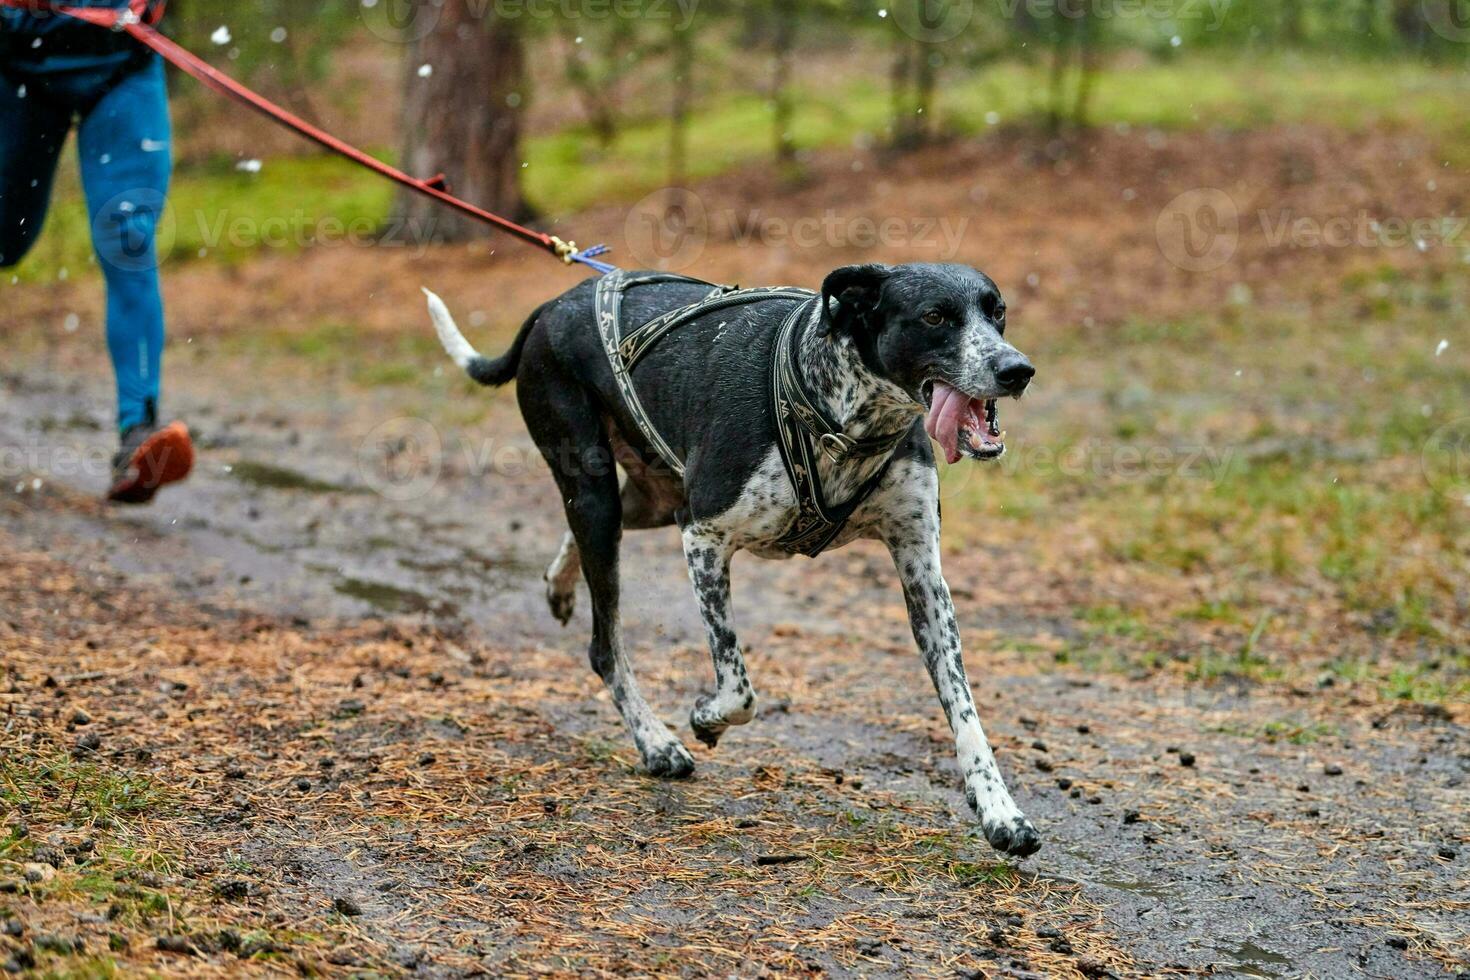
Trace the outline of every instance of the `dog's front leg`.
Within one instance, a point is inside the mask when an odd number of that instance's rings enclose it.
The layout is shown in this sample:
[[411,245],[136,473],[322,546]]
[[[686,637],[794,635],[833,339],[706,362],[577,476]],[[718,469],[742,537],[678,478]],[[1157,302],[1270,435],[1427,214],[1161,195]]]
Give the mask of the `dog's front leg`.
[[927,519],[897,528],[885,536],[904,588],[912,630],[954,736],[968,803],[978,816],[987,839],[998,851],[1021,858],[1040,849],[1040,835],[1014,802],[1003,781],[979,720],[963,662],[959,632],[951,595],[941,572],[938,517],[936,512]]
[[691,712],[689,724],[700,741],[713,748],[729,726],[748,723],[754,716],[756,700],[736,634],[731,623],[729,566],[733,551],[724,534],[696,523],[683,528],[683,542],[691,581],[706,630],[716,676],[716,690],[713,696],[700,696]]

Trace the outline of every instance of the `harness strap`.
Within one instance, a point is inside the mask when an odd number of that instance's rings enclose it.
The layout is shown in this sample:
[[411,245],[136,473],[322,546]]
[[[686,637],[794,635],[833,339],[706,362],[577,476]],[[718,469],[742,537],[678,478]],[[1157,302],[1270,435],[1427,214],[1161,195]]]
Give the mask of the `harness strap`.
[[[683,479],[684,463],[659,433],[638,396],[631,371],[660,339],[695,319],[723,309],[768,300],[798,300],[785,317],[774,341],[770,388],[772,410],[777,426],[779,452],[797,501],[798,515],[776,544],[779,548],[816,557],[839,535],[850,518],[880,485],[891,463],[891,455],[909,431],[858,439],[845,435],[807,392],[797,367],[802,323],[817,314],[819,297],[811,291],[789,287],[740,288],[712,284],[680,275],[660,273],[635,276],[617,270],[598,280],[594,295],[594,311],[602,343],[623,403],[643,437],[673,473]],[[621,325],[622,297],[629,288],[663,281],[710,287],[710,292],[697,302],[667,312],[624,334]],[[828,506],[818,467],[821,453],[838,463],[881,455],[889,457],[849,500],[835,507]]]
[[619,352],[628,370],[638,363],[659,339],[697,317],[725,308],[772,299],[807,299],[812,295],[809,291],[783,287],[755,287],[746,289],[730,286],[715,286],[714,291],[698,303],[666,313],[642,325],[624,337]]
[[620,394],[629,413],[645,439],[669,468],[682,479],[684,474],[683,463],[660,435],[642,405],[633,383],[630,367],[621,355],[621,307],[624,291],[634,285],[665,281],[684,280],[684,277],[665,275],[634,277],[615,269],[597,280],[594,295],[594,311],[601,340]]
[[[907,428],[891,434],[856,438],[845,434],[808,395],[804,386],[794,374],[788,387],[789,411],[816,441],[821,450],[831,459],[837,463],[883,455],[893,452],[908,434]],[[794,354],[791,361],[795,363]]]
[[[820,298],[814,297],[791,311],[784,320],[777,336],[770,388],[772,409],[778,426],[778,446],[786,472],[794,490],[798,507],[797,517],[777,542],[779,547],[815,558],[839,535],[857,509],[877,490],[892,463],[892,452],[907,433],[867,440],[853,440],[834,430],[824,414],[816,408],[805,391],[797,366],[802,321],[812,319]],[[818,446],[824,451],[832,435],[853,445],[887,445],[888,458],[848,501],[836,506],[828,506],[818,464]]]

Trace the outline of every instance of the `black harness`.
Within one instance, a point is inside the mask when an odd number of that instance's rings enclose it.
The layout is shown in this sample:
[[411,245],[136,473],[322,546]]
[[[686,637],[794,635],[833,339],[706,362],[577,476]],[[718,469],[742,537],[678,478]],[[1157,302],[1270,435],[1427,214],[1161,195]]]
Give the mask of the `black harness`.
[[[639,431],[667,466],[682,479],[685,466],[656,429],[637,396],[631,370],[659,340],[686,323],[717,310],[768,300],[797,301],[783,320],[775,342],[769,390],[778,436],[778,447],[798,505],[798,515],[776,543],[780,549],[813,557],[821,553],[841,532],[853,514],[877,488],[891,465],[893,452],[908,434],[908,429],[889,435],[856,439],[843,433],[806,390],[796,363],[804,326],[818,318],[820,297],[809,290],[787,287],[740,288],[709,283],[679,275],[660,273],[635,276],[617,270],[598,279],[594,303],[598,329],[620,394]],[[622,295],[633,286],[674,282],[704,286],[711,291],[697,303],[665,313],[624,334],[621,322]],[[845,504],[828,506],[817,463],[821,453],[838,463],[881,456],[889,457]]]

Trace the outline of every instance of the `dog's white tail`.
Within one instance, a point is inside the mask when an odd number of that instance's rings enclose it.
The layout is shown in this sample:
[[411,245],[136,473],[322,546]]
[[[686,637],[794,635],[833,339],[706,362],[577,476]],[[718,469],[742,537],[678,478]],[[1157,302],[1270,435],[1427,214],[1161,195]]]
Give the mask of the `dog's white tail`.
[[460,331],[446,305],[439,296],[425,287],[420,287],[427,298],[429,313],[439,339],[449,355],[461,369],[469,371],[471,364],[481,357]]

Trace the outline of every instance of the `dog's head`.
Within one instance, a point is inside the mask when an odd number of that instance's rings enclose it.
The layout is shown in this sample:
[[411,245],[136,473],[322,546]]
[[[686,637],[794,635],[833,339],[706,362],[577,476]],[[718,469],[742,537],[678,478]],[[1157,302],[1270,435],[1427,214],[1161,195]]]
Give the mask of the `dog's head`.
[[850,337],[869,370],[896,385],[928,410],[926,429],[942,445],[951,464],[966,455],[976,459],[996,459],[1004,453],[997,422],[996,401],[1004,397],[1021,397],[1036,372],[1028,359],[1005,339],[1006,305],[994,281],[976,269],[958,264],[914,264],[895,266],[868,264],[839,268],[826,277],[822,291],[824,333]]

